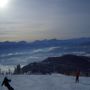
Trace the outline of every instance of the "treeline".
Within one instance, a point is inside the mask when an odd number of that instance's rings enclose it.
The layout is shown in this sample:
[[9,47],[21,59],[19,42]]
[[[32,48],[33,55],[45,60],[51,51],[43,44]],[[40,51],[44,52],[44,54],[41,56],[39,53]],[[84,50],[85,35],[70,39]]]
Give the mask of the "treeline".
[[0,71],[0,75],[12,75],[13,74],[12,70],[8,69],[9,70],[3,71],[1,68]]

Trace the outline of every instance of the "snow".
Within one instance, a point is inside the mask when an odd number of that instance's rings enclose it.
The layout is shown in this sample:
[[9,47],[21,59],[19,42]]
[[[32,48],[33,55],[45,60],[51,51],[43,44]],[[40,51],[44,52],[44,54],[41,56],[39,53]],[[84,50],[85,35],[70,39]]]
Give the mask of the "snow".
[[[90,77],[80,77],[80,81],[79,83],[75,83],[75,77],[71,76],[67,76],[59,74],[54,74],[50,75],[13,75],[7,76],[8,78],[12,80],[10,84],[12,85],[15,90],[90,90]],[[1,83],[3,80],[4,76],[0,76],[0,85]],[[0,86],[0,90],[7,90],[4,86],[2,87]]]

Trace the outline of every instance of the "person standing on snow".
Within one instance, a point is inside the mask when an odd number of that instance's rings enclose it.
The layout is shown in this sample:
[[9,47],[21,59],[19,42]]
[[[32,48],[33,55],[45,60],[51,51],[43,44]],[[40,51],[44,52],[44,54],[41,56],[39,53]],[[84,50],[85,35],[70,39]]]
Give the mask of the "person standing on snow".
[[80,83],[79,82],[80,71],[77,71],[76,74],[76,83]]

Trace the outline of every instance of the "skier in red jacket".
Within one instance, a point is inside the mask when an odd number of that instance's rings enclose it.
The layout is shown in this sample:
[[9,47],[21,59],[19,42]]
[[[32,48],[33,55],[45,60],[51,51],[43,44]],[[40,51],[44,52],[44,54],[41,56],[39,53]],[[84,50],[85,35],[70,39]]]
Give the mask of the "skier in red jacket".
[[76,74],[76,83],[79,82],[80,71],[77,71]]

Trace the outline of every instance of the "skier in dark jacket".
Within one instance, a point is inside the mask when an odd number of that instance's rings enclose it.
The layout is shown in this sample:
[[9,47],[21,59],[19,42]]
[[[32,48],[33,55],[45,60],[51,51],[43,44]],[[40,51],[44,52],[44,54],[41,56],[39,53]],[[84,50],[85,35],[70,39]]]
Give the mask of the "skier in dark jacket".
[[9,89],[7,90],[15,90],[10,86],[9,82],[11,82],[11,80],[10,80],[6,77],[5,77],[2,83],[2,87],[3,85]]
[[80,71],[77,71],[76,74],[76,83],[79,82]]

